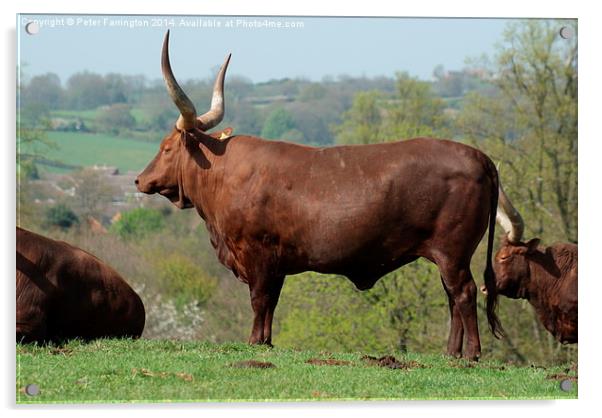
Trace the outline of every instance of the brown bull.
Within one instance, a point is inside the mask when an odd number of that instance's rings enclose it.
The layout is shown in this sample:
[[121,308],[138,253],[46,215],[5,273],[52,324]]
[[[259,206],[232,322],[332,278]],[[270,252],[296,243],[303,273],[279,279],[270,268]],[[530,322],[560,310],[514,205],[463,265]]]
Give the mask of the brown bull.
[[65,242],[56,241],[17,227],[16,250],[16,339],[20,342],[37,342],[41,343],[76,338],[87,340],[103,337],[139,337],[143,331],[145,320],[145,310],[140,298],[117,272],[94,256]]
[[249,286],[254,319],[249,343],[271,343],[272,319],[285,276],[306,271],[345,275],[360,289],[369,289],[384,275],[423,256],[437,265],[449,300],[451,323],[448,352],[456,357],[462,353],[463,335],[467,334],[466,357],[477,359],[481,351],[476,312],[476,288],[470,269],[471,258],[486,230],[490,228],[485,282],[489,285],[488,320],[493,331],[500,331],[494,310],[496,297],[491,259],[498,191],[497,170],[488,157],[476,149],[448,140],[420,139],[372,145],[317,148],[241,135],[218,140],[205,132],[219,123],[224,115],[223,83],[229,56],[218,74],[210,111],[198,117],[194,106],[175,80],[169,61],[167,32],[163,46],[162,69],[169,93],[181,113],[174,130],[165,137],[155,158],[136,180],[137,188],[146,194],[160,193],[179,208],[195,208],[205,221],[220,261]]
[[534,308],[541,322],[548,331],[561,343],[578,343],[578,246],[570,243],[557,243],[549,247],[540,246],[537,238],[525,242],[521,242],[524,226],[521,216],[512,205],[502,189],[500,188],[498,219],[507,234],[502,239],[501,246],[494,259],[494,267],[496,275],[496,289],[499,294],[515,299],[526,299]]

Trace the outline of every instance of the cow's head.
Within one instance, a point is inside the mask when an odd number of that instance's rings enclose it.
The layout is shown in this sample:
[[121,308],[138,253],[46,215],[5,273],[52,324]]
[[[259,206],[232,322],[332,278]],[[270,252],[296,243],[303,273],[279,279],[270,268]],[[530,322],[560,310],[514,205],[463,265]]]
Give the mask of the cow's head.
[[[495,285],[497,293],[512,298],[519,298],[524,297],[524,290],[529,278],[529,267],[526,256],[537,247],[539,240],[535,239],[525,243],[521,241],[524,230],[524,222],[520,214],[512,204],[500,184],[499,187],[499,197],[496,217],[497,221],[505,232],[505,234],[502,239],[500,248],[494,257],[493,264],[495,275]],[[481,291],[485,294],[487,294],[486,286],[482,286]]]
[[496,288],[498,293],[510,298],[524,298],[527,296],[525,293],[530,281],[530,276],[529,259],[530,255],[537,251],[540,241],[537,237],[526,242],[511,242],[506,234],[502,240],[501,247],[496,254],[494,258],[494,266],[496,281]]
[[212,128],[222,121],[224,114],[224,102],[223,89],[226,70],[231,56],[228,55],[217,76],[214,87],[210,110],[202,115],[198,116],[194,105],[181,88],[177,82],[171,68],[168,49],[169,41],[169,31],[166,32],[161,57],[161,66],[163,75],[169,95],[180,111],[180,114],[173,129],[162,141],[158,153],[141,174],[136,178],[135,183],[139,191],[148,194],[158,193],[166,197],[179,208],[188,208],[192,206],[189,198],[185,195],[182,184],[182,163],[186,149],[187,133],[200,134]]

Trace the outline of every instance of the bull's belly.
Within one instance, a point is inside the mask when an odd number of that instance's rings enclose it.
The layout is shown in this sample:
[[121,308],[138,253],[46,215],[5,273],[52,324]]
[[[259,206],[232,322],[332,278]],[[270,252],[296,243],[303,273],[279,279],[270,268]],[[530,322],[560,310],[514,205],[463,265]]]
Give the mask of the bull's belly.
[[313,271],[325,274],[333,274],[345,276],[355,285],[358,290],[366,290],[372,288],[380,278],[404,265],[414,261],[419,257],[414,255],[407,255],[393,259],[382,259],[372,258],[374,259],[357,258],[344,263],[337,263],[330,265],[313,266],[307,269]]

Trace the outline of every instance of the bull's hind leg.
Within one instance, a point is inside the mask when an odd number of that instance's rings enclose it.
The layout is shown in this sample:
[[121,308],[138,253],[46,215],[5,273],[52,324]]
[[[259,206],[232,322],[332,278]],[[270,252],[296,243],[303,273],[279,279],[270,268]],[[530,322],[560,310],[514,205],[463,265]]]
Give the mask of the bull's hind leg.
[[284,277],[274,280],[270,288],[268,306],[264,321],[264,340],[265,344],[272,345],[272,325],[274,313],[275,309],[277,305],[284,280]]
[[271,329],[274,311],[278,301],[284,278],[284,277],[276,278],[272,277],[267,279],[259,280],[250,285],[251,302],[254,313],[254,318],[252,331],[249,340],[249,344],[266,344],[271,345]]
[[462,353],[463,338],[464,332],[461,314],[459,309],[445,284],[442,276],[442,282],[448,298],[450,314],[450,331],[447,348],[447,354],[457,358],[461,357]]
[[[471,273],[469,267],[457,267],[446,262],[438,264],[444,285],[451,301],[453,301],[453,308],[450,301],[450,310],[452,314],[450,337],[448,344],[448,352],[450,347],[454,349],[458,346],[457,318],[454,322],[454,317],[460,316],[462,328],[466,334],[466,348],[464,351],[464,357],[473,360],[478,360],[481,353],[481,349],[477,319],[477,307],[476,298],[477,290]],[[460,349],[462,345],[462,337],[459,338]],[[456,324],[456,330],[454,330],[454,324]]]

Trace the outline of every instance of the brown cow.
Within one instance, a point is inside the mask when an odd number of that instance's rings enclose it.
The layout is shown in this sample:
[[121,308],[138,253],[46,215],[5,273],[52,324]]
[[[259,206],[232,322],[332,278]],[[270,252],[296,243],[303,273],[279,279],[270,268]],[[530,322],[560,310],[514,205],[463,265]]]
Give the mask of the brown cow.
[[232,136],[219,141],[205,132],[218,124],[224,116],[223,84],[229,56],[217,75],[210,111],[198,117],[195,107],[177,83],[171,69],[168,52],[169,31],[163,43],[162,68],[168,91],[181,113],[172,132],[162,141],[159,153],[135,181],[140,191],[149,194],[160,193],[179,208],[195,208],[205,221],[220,261],[249,286],[254,318],[250,342],[270,344],[273,315],[285,276],[306,271],[346,275],[360,290],[369,289],[384,275],[422,256],[437,264],[449,300],[451,323],[448,354],[461,356],[464,331],[467,335],[465,357],[477,359],[481,351],[476,312],[476,288],[470,269],[471,258],[486,229],[490,228],[485,279],[489,290],[487,314],[493,332],[501,331],[495,312],[496,298],[491,260],[498,191],[497,170],[489,158],[478,150],[452,141],[423,138],[383,144],[318,148],[242,135]]
[[549,247],[539,246],[540,240],[536,238],[525,242],[521,241],[524,228],[523,220],[500,187],[499,199],[498,220],[507,233],[502,239],[501,246],[494,259],[494,267],[496,275],[496,289],[499,294],[515,299],[526,299],[534,308],[541,322],[548,331],[561,343],[577,343],[578,297],[578,246],[570,243],[557,243]]
[[16,338],[18,342],[58,342],[66,339],[77,338],[87,340],[103,337],[139,337],[142,333],[145,321],[145,311],[141,299],[119,274],[106,264],[87,252],[64,242],[51,239],[17,227],[16,248]]

